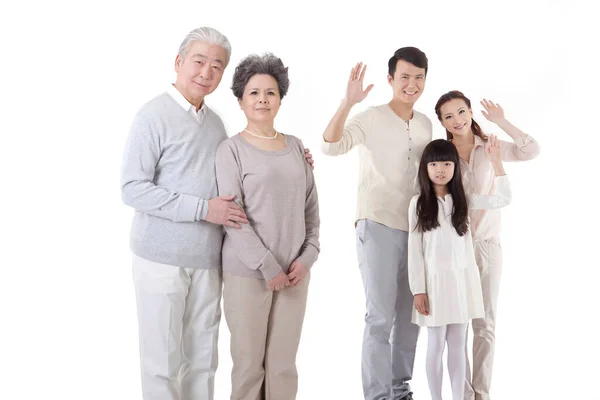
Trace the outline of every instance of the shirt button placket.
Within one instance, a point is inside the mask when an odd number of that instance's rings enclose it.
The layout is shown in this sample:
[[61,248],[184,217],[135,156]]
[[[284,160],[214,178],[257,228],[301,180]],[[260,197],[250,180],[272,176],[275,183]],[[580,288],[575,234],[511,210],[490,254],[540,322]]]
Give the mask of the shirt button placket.
[[406,121],[406,130],[409,142],[409,146],[408,151],[409,151],[408,156],[408,160],[410,160],[411,145],[412,139],[410,133],[410,122],[408,121]]

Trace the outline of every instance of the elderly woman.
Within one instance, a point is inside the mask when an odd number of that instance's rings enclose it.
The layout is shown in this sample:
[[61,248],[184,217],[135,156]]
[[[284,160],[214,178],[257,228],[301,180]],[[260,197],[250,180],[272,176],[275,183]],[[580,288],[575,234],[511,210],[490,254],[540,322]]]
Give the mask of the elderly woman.
[[317,194],[311,166],[305,161],[303,145],[298,138],[278,132],[274,126],[274,121],[289,86],[287,69],[280,59],[271,54],[261,56],[251,55],[240,62],[234,73],[232,89],[247,119],[247,126],[239,133],[220,144],[216,157],[216,172],[219,192],[235,195],[235,201],[244,209],[249,221],[239,229],[227,228],[222,250],[224,291],[223,296],[225,317],[231,334],[232,374],[232,400],[257,400],[261,399],[286,400],[295,399],[297,388],[297,374],[295,362],[305,311],[309,280],[309,270],[316,260],[319,252],[319,218]]

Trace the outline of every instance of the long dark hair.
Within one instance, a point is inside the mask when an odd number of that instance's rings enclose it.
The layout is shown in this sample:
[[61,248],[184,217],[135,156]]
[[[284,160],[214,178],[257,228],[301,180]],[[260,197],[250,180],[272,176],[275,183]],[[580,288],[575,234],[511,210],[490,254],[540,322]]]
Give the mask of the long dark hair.
[[[435,106],[435,111],[439,121],[442,122],[441,107],[446,103],[452,100],[456,99],[460,99],[464,101],[469,109],[471,109],[471,101],[461,92],[457,90],[453,90],[442,95],[438,100]],[[473,134],[481,138],[485,143],[487,140],[487,136],[484,135],[482,130],[478,123],[472,117],[471,131],[472,129]],[[453,140],[453,135],[446,129],[447,140]]]
[[431,162],[450,161],[454,163],[455,168],[453,177],[448,183],[448,190],[453,199],[452,224],[461,237],[468,232],[468,205],[461,177],[461,172],[458,153],[453,143],[443,139],[438,139],[430,142],[424,149],[419,166],[418,174],[418,178],[421,191],[418,199],[416,208],[418,220],[416,228],[423,232],[435,229],[440,226],[438,218],[439,203],[434,188],[428,174],[428,164]]

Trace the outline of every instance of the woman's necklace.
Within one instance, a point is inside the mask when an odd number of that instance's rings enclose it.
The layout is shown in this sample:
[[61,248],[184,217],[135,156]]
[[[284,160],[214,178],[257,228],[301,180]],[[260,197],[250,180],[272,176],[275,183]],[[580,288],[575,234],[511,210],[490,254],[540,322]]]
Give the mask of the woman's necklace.
[[276,139],[279,133],[279,132],[275,130],[275,135],[273,136],[264,136],[256,134],[246,129],[244,129],[244,131],[255,137],[268,140],[272,140]]

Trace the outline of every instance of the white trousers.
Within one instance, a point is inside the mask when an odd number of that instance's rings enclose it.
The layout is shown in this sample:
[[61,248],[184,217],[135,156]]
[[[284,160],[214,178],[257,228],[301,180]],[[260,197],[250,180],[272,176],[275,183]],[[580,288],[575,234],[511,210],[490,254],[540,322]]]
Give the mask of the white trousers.
[[[473,338],[473,369],[472,382],[470,367],[467,358],[467,377],[465,387],[465,400],[491,400],[490,396],[495,344],[495,332],[497,309],[497,304],[502,268],[502,249],[500,243],[493,239],[487,240],[474,240],[474,247],[475,255],[480,274],[484,304],[485,317],[472,320]],[[468,350],[465,345],[465,353]]]
[[426,371],[432,400],[442,400],[443,366],[443,354],[446,342],[448,346],[447,362],[453,396],[453,400],[463,400],[465,388],[467,358],[464,350],[466,345],[468,324],[451,324],[446,326],[434,327],[428,327],[428,343],[426,363]]
[[213,400],[214,392],[214,378],[218,362],[217,344],[219,323],[221,314],[220,305],[222,282],[220,269],[201,269],[183,268],[152,262],[133,255],[133,272],[138,316],[142,390],[144,400]]

